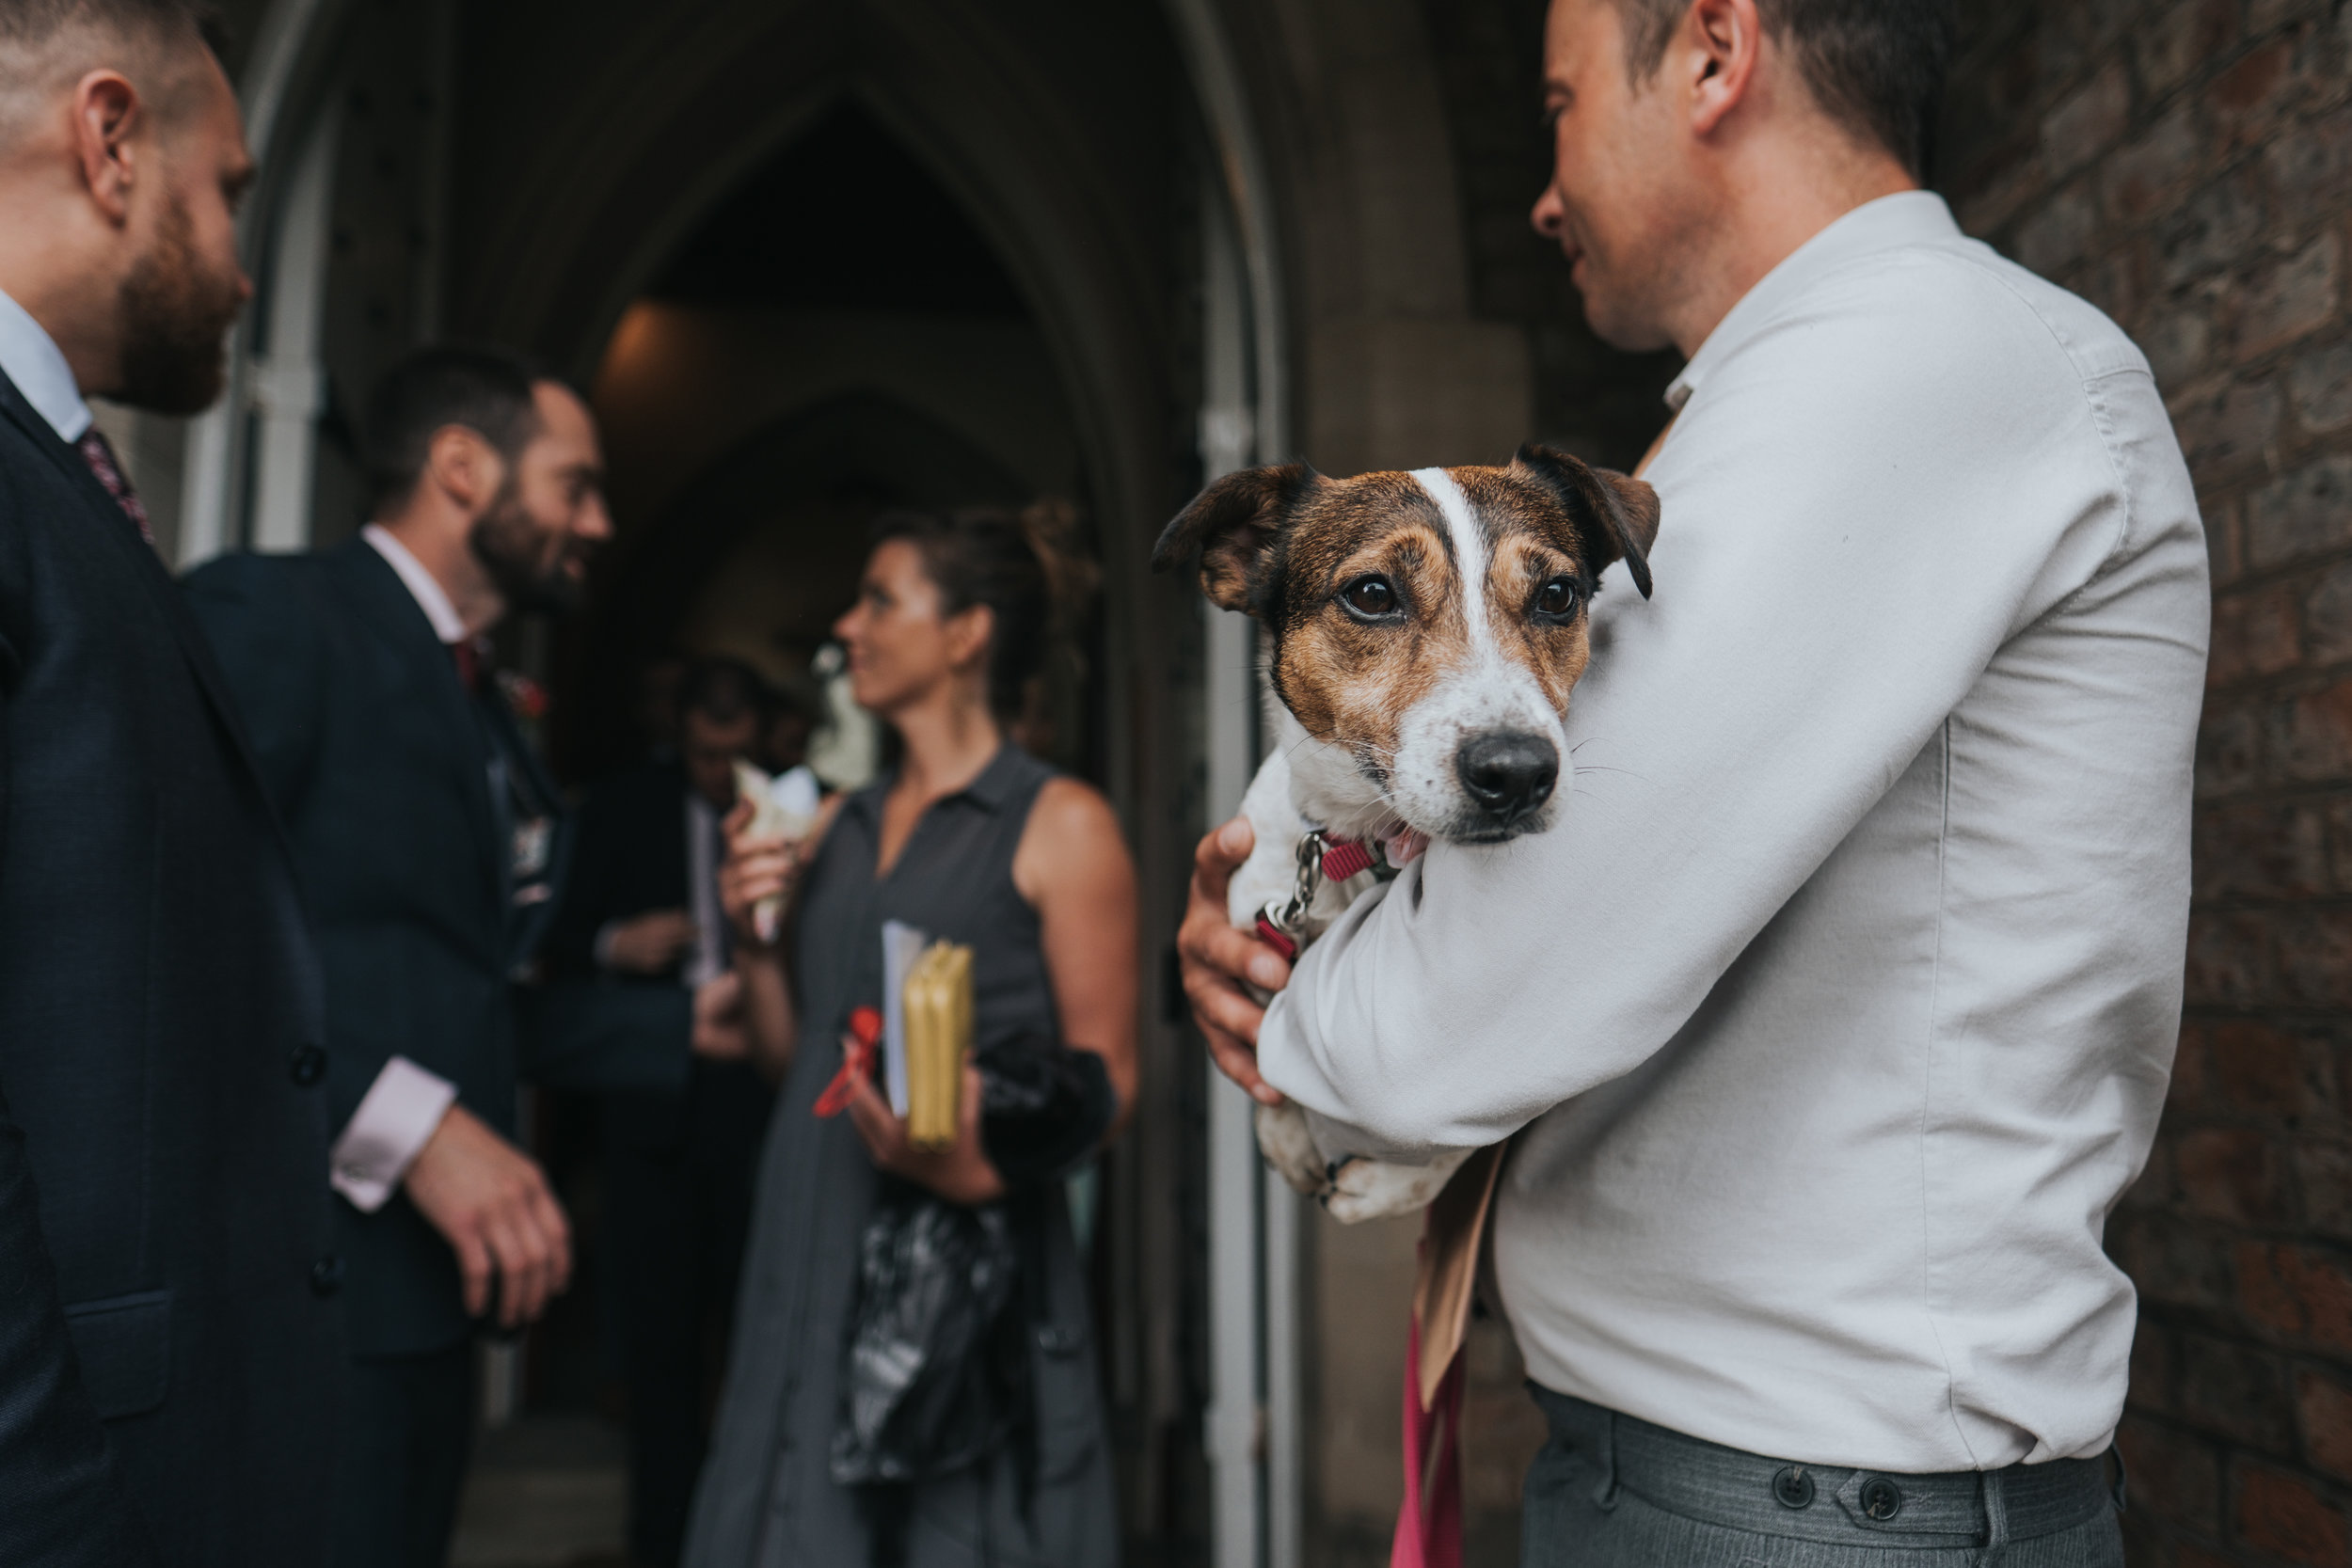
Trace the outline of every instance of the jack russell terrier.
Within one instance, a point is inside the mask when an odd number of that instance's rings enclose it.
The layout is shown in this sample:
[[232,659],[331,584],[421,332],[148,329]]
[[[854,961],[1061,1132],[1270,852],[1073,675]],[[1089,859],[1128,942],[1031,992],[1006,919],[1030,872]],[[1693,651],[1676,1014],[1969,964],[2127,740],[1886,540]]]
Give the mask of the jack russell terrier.
[[[1561,719],[1590,656],[1586,611],[1603,568],[1621,559],[1645,598],[1661,509],[1649,484],[1533,444],[1505,467],[1431,468],[1327,480],[1301,463],[1237,471],[1212,483],[1163,532],[1152,562],[1163,571],[1199,553],[1200,581],[1210,600],[1260,622],[1271,747],[1242,804],[1257,841],[1230,891],[1232,920],[1293,958],[1376,881],[1375,852],[1399,870],[1434,840],[1496,847],[1551,827],[1572,771]],[[1255,1112],[1261,1151],[1295,1189],[1316,1197],[1343,1223],[1419,1211],[1438,1195],[1468,1151],[1422,1167],[1374,1161],[1319,1142],[1317,1119],[1291,1101]]]

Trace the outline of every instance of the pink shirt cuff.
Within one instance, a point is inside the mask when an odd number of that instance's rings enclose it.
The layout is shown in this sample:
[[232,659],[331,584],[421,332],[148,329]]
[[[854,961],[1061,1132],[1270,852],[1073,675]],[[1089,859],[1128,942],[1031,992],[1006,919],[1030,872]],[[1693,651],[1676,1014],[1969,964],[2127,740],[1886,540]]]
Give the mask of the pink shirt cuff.
[[457,1096],[454,1085],[397,1054],[388,1061],[332,1148],[330,1184],[362,1212],[373,1212],[388,1201]]

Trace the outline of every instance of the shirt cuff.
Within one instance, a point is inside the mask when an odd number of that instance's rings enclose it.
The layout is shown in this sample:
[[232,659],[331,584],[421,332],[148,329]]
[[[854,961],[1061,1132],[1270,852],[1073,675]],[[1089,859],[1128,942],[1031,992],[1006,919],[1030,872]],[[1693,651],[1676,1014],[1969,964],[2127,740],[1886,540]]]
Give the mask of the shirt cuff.
[[395,1054],[385,1065],[331,1149],[331,1186],[362,1212],[374,1212],[388,1201],[457,1096],[454,1085]]

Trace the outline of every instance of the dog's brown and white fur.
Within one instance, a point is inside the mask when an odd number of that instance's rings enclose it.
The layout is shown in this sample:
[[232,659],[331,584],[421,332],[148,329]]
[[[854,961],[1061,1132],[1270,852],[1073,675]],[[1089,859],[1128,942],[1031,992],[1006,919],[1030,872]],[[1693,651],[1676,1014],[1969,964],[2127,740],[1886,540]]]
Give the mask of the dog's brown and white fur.
[[[1233,879],[1229,912],[1248,929],[1265,904],[1293,892],[1296,845],[1311,829],[1381,845],[1392,864],[1404,864],[1429,840],[1496,846],[1550,827],[1571,773],[1561,720],[1590,655],[1586,612],[1602,569],[1622,558],[1644,596],[1660,509],[1650,486],[1545,447],[1526,446],[1508,467],[1379,472],[1334,482],[1300,465],[1243,470],[1216,482],[1167,528],[1152,558],[1163,570],[1199,551],[1202,588],[1216,604],[1252,614],[1263,626],[1271,746],[1242,807],[1257,832],[1256,849]],[[1260,1148],[1285,1179],[1346,1222],[1418,1210],[1435,1196],[1463,1156],[1421,1167],[1375,1162],[1319,1146],[1312,1117],[1289,1103],[1257,1112]],[[1367,872],[1322,890],[1307,912],[1302,942],[1318,935],[1375,879]]]

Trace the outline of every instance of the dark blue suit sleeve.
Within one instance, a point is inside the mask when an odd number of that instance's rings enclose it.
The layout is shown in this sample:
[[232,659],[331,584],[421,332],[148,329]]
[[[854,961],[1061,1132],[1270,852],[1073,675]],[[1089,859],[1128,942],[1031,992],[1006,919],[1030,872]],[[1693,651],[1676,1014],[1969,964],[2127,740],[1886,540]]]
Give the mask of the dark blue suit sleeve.
[[[108,1437],[81,1382],[40,1225],[38,1194],[24,1138],[0,1083],[0,1562],[25,1568],[144,1568],[156,1560]],[[12,765],[7,707],[24,671],[19,611],[27,588],[12,568],[8,497],[0,490],[0,823],[6,822]],[[8,875],[6,836],[0,833],[0,879]]]
[[207,637],[235,701],[267,791],[281,818],[293,821],[313,777],[325,714],[325,672],[312,599],[296,561],[244,554],[219,558],[190,575],[183,584],[187,602]]

